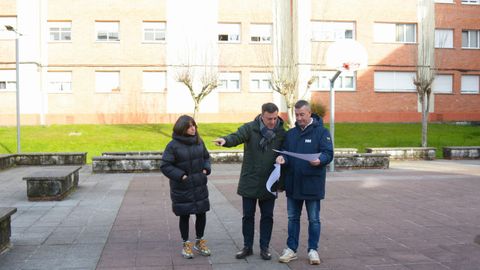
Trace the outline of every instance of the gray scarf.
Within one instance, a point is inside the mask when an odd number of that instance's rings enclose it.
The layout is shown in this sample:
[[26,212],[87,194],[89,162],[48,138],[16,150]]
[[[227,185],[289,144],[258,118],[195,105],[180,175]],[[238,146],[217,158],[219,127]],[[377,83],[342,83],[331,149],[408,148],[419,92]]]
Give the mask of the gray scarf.
[[272,142],[276,135],[276,132],[280,122],[278,119],[274,128],[272,129],[266,128],[260,116],[259,120],[260,124],[260,132],[262,136],[262,137],[259,143],[259,147],[262,152],[264,152],[267,150],[267,146]]

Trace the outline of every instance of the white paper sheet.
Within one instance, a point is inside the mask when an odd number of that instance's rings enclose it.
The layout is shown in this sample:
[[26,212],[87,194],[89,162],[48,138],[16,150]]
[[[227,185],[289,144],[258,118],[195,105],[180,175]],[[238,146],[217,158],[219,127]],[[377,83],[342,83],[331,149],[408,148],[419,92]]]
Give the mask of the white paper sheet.
[[274,169],[270,175],[266,183],[266,187],[269,192],[276,196],[277,194],[276,192],[272,192],[271,189],[272,186],[279,180],[280,176],[280,171],[281,169],[280,164],[274,164]]
[[272,150],[274,151],[283,154],[298,158],[303,160],[310,161],[318,160],[321,153],[305,154],[296,153],[287,151],[282,151],[274,149]]

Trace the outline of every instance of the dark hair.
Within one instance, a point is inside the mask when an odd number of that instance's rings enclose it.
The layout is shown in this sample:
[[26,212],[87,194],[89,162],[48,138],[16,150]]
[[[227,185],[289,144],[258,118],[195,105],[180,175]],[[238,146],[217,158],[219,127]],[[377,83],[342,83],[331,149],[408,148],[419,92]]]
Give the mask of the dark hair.
[[304,100],[298,100],[295,104],[295,106],[294,104],[295,109],[299,109],[305,106],[310,112],[311,110],[311,108],[309,102]]
[[174,134],[175,134],[179,136],[188,136],[187,131],[190,126],[195,126],[196,130],[197,143],[201,142],[200,141],[200,137],[198,133],[198,128],[196,123],[194,119],[190,116],[186,115],[181,115],[177,120],[174,125],[173,130]]
[[262,114],[266,112],[271,113],[277,112],[279,110],[277,106],[273,103],[266,103],[262,105]]

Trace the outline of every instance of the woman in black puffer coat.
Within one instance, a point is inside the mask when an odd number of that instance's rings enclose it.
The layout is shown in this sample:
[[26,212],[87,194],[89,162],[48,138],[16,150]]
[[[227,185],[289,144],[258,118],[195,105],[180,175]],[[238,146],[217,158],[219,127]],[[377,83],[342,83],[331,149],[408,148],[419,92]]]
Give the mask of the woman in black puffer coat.
[[[182,255],[186,258],[193,258],[192,248],[202,255],[209,256],[210,252],[203,237],[206,224],[206,212],[210,210],[210,205],[208,197],[207,178],[211,171],[210,158],[209,154],[204,144],[197,131],[197,126],[193,118],[184,114],[176,122],[173,129],[172,141],[169,142],[162,156],[161,170],[164,175],[169,178],[172,207],[174,214],[180,217],[179,225],[183,243]],[[197,239],[195,245],[189,241],[189,219],[192,214],[196,215],[195,227]]]

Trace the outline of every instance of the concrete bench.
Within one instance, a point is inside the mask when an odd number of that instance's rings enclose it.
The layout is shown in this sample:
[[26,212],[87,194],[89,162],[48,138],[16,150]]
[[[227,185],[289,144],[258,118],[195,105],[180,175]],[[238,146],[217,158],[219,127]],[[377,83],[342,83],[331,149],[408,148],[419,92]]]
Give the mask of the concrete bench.
[[11,226],[11,215],[13,215],[17,210],[17,208],[9,207],[0,207],[0,254],[10,246]]
[[104,152],[103,151],[102,156],[160,156],[164,153],[161,151],[130,151],[128,152]]
[[335,164],[335,169],[389,169],[389,154],[383,154],[361,153],[356,154],[340,154],[336,155],[334,160]]
[[446,159],[480,159],[480,146],[451,146],[447,147],[443,147],[443,158]]
[[430,147],[393,147],[389,148],[366,148],[366,153],[383,154],[389,154],[391,160],[434,160],[436,156],[436,148]]
[[3,155],[5,154],[1,155],[0,156],[0,170],[6,169],[11,167],[15,166],[15,156],[17,155],[11,154]]
[[16,154],[15,161],[16,165],[27,165],[31,166],[42,165],[42,166],[49,165],[82,165],[86,164],[86,160],[87,152],[67,152],[65,153],[28,153]]
[[44,169],[28,176],[22,178],[27,182],[27,195],[29,201],[49,201],[53,200],[56,201],[64,199],[69,194],[75,190],[78,186],[79,178],[79,170],[83,167],[79,166],[71,167],[61,167]]
[[[213,163],[241,163],[243,160],[243,150],[211,150],[212,151],[209,151],[212,164]],[[353,154],[357,153],[357,149],[355,148],[335,148],[335,155],[340,154]]]
[[151,172],[160,171],[161,157],[160,155],[134,155],[130,156],[120,155],[114,155],[110,156],[101,156],[92,158],[92,171],[95,173],[126,173],[147,172]]

